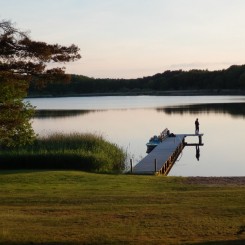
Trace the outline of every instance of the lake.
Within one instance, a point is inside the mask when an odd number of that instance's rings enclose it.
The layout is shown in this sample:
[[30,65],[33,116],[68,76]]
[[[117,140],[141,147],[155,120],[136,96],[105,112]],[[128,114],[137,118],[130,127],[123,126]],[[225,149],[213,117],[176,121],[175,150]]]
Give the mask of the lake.
[[[124,148],[135,164],[146,155],[146,144],[151,136],[159,134],[163,129],[167,128],[172,132],[176,134],[187,133],[194,133],[194,122],[198,117],[200,124],[200,133],[204,133],[203,140],[204,146],[200,146],[200,155],[199,162],[196,158],[196,151],[195,147],[189,146],[185,147],[178,160],[170,172],[168,176],[244,176],[245,172],[245,149],[244,145],[245,139],[245,96],[97,96],[95,97],[76,97],[54,98],[38,98],[28,99],[37,110],[41,110],[33,120],[33,127],[36,133],[42,136],[56,132],[71,133],[69,132],[92,133],[102,135],[108,140]],[[189,140],[193,142],[193,138]]]

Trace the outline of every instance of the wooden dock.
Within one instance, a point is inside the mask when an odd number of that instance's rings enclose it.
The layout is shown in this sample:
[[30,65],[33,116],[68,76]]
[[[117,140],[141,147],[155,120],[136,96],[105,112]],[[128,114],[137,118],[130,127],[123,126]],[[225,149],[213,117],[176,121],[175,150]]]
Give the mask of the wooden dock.
[[[165,139],[157,146],[144,158],[130,170],[134,174],[138,174],[159,175],[167,175],[178,158],[183,149],[187,145],[203,145],[202,138],[203,134],[177,134],[176,137],[168,137]],[[188,136],[193,136],[198,137],[198,143],[186,143],[184,139]]]

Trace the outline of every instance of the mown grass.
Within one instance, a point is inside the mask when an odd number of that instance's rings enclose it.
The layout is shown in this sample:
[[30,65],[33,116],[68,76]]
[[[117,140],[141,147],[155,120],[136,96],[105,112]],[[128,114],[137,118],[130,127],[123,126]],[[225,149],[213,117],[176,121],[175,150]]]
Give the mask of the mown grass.
[[0,171],[0,244],[112,244],[244,244],[245,240],[245,187],[228,185],[224,186],[214,185],[215,186],[205,185],[189,184],[186,178],[174,177],[167,177],[99,174],[73,171]]
[[55,134],[47,137],[39,138],[35,141],[33,145],[19,148],[0,150],[0,169],[77,169],[86,171],[101,172],[116,172],[114,171],[122,172],[125,168],[126,153],[118,146],[107,141],[101,136],[93,134],[75,134],[64,135],[62,134]]

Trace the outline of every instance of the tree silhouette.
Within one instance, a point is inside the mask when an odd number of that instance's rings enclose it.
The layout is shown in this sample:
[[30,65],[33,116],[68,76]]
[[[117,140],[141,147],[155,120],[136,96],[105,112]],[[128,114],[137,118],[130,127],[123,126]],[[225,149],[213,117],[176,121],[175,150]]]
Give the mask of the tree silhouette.
[[30,82],[31,81],[38,87],[43,87],[47,84],[57,80],[65,82],[70,80],[70,76],[65,74],[65,67],[52,67],[57,63],[61,63],[65,64],[66,62],[75,61],[81,58],[78,47],[73,44],[67,47],[56,44],[48,44],[44,42],[32,41],[27,32],[24,32],[17,29],[11,21],[2,20],[0,23],[0,147],[11,147],[24,145],[32,142],[35,137],[35,134],[32,129],[30,120],[33,114],[34,108],[28,103],[24,103],[23,100],[27,93]]

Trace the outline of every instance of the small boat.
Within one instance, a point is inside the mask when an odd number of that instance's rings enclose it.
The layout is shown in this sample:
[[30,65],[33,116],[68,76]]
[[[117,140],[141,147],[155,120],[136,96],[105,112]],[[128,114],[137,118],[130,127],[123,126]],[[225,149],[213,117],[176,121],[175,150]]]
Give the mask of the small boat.
[[154,137],[153,135],[152,139],[151,137],[148,143],[146,144],[147,148],[147,149],[146,153],[150,153],[161,141],[159,137],[155,135]]
[[168,136],[169,131],[167,128],[161,132],[159,136],[155,135],[149,139],[149,142],[145,145],[147,146],[147,150],[146,153],[149,153],[159,144]]

